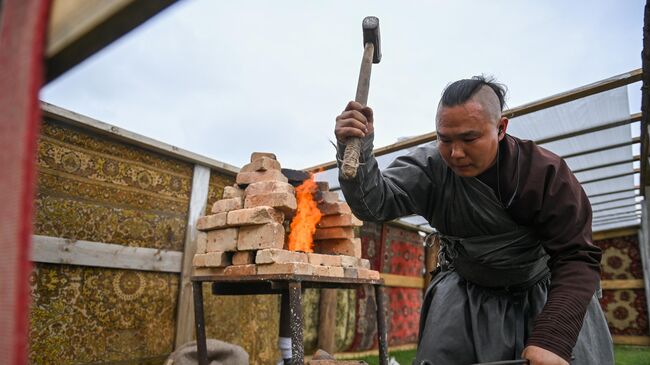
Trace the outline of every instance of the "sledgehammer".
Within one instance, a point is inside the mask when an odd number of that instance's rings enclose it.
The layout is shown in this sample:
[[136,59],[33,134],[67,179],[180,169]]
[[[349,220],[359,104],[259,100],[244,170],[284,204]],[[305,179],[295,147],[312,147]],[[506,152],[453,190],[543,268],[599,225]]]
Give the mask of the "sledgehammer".
[[[372,65],[380,62],[381,56],[379,22],[378,18],[373,16],[364,17],[362,24],[363,34],[364,50],[357,87],[355,101],[365,106],[367,103]],[[361,139],[357,138],[350,138],[347,143],[341,168],[342,177],[346,179],[351,179],[356,177],[359,164],[359,158],[361,150]]]

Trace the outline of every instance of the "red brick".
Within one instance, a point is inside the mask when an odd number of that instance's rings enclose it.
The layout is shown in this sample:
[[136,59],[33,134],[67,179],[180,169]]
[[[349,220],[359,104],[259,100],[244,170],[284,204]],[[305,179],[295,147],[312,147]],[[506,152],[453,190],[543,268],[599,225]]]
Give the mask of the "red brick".
[[358,278],[358,268],[350,267],[344,267],[344,277],[347,278]]
[[223,275],[226,269],[222,267],[218,268],[212,267],[213,268],[201,267],[194,267],[192,275],[195,276],[214,276]]
[[368,279],[377,280],[381,279],[380,273],[378,271],[361,268],[358,268],[357,270],[358,276],[358,278],[363,279]]
[[263,171],[272,170],[281,170],[281,165],[277,160],[266,157],[262,157],[246,165],[241,168],[240,173],[245,172]]
[[253,162],[264,157],[269,158],[275,160],[277,160],[277,158],[275,154],[266,152],[254,152],[251,154],[250,161]]
[[197,236],[196,245],[196,253],[206,253],[207,251],[207,233],[203,232],[198,232]]
[[273,264],[261,265],[257,265],[257,272],[259,275],[276,274],[282,274],[305,275],[313,275],[313,266],[309,264],[305,263],[275,263]]
[[335,203],[340,201],[341,200],[339,195],[337,192],[327,191],[322,191],[321,193],[322,201],[325,203]]
[[295,196],[296,195],[284,193],[266,193],[268,194],[251,195],[247,195],[245,199],[244,207],[249,208],[261,206],[269,206],[278,209],[289,216],[294,213],[297,207],[297,202]]
[[222,198],[224,199],[237,198],[243,198],[244,192],[245,191],[237,186],[226,186],[224,189]]
[[313,275],[323,276],[330,277],[344,277],[344,270],[342,267],[328,266],[314,266],[313,271]]
[[266,171],[246,172],[242,172],[238,173],[236,179],[236,183],[242,185],[246,185],[264,181],[278,181],[287,183],[288,179],[283,175],[281,171],[277,170],[268,170]]
[[200,217],[197,221],[197,226],[196,226],[198,230],[205,231],[212,230],[225,227],[227,223],[226,218],[228,213],[226,212],[219,213]]
[[238,228],[226,228],[223,229],[208,231],[207,236],[207,245],[206,252],[236,251],[237,249]]
[[255,195],[271,193],[286,193],[291,195],[295,195],[295,188],[290,184],[285,182],[277,181],[264,181],[260,182],[254,183],[248,186],[245,191],[245,195]]
[[229,254],[225,252],[210,252],[205,254],[196,254],[193,259],[193,266],[198,267],[223,267],[227,266],[231,264],[231,259]]
[[318,227],[326,228],[333,227],[345,227],[362,226],[363,222],[351,214],[347,214],[333,215],[323,216],[319,222]]
[[313,265],[330,266],[341,266],[342,264],[341,260],[341,256],[337,255],[330,255],[314,253],[309,253],[307,254],[309,261],[309,263]]
[[221,213],[239,209],[243,208],[243,202],[242,198],[231,198],[219,200],[215,202],[212,208],[212,213]]
[[248,226],[241,227],[237,243],[237,249],[241,251],[246,250],[257,250],[269,248],[282,248],[284,245],[284,226],[279,223],[269,223],[264,225]]
[[321,228],[317,229],[314,235],[314,240],[344,239],[350,239],[354,238],[354,232],[353,228],[349,227],[332,227],[330,228]]
[[361,240],[358,238],[354,238],[352,239],[339,239],[327,240],[315,241],[314,245],[314,249],[316,253],[331,254],[346,255],[348,256],[361,257]]
[[346,267],[359,267],[360,265],[359,258],[357,258],[353,256],[344,256],[342,255],[338,257],[342,258],[341,259],[341,266]]
[[249,264],[245,265],[234,265],[226,267],[224,274],[228,276],[245,276],[256,275],[257,271],[257,266],[254,264]]
[[247,265],[254,264],[255,262],[255,251],[238,251],[240,252],[235,252],[232,258],[232,264],[235,265]]
[[348,204],[344,202],[335,202],[333,203],[321,202],[318,207],[322,214],[326,216],[329,215],[336,215],[340,214],[351,213],[351,210]]
[[281,223],[284,221],[284,213],[269,206],[259,206],[261,207],[247,208],[228,212],[227,223],[231,226],[235,226],[254,225],[270,223],[274,222]]
[[281,249],[266,249],[257,251],[255,262],[258,264],[283,263],[299,262],[304,263],[308,263],[308,259],[307,254],[300,252],[292,251]]

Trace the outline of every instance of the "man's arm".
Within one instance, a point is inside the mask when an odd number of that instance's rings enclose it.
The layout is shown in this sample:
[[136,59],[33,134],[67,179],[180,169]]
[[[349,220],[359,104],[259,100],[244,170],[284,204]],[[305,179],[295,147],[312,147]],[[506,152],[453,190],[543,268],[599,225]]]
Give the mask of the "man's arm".
[[[386,221],[412,214],[424,215],[426,210],[430,208],[432,189],[432,181],[426,171],[426,156],[420,151],[396,158],[385,170],[380,171],[376,160],[372,153],[373,146],[372,142],[373,134],[363,139],[361,161],[356,178],[349,180],[344,180],[339,174],[339,181],[346,200],[358,218],[368,221]],[[339,144],[337,160],[340,161],[345,146]]]
[[591,207],[588,198],[577,180],[564,161],[559,161],[545,171],[544,182],[544,193],[539,202],[539,211],[534,220],[535,229],[542,240],[543,245],[550,257],[548,264],[551,272],[551,284],[546,305],[536,319],[532,334],[528,341],[528,345],[533,345],[552,351],[568,361],[580,331],[587,307],[599,286],[601,250],[592,243],[591,221],[592,217]]

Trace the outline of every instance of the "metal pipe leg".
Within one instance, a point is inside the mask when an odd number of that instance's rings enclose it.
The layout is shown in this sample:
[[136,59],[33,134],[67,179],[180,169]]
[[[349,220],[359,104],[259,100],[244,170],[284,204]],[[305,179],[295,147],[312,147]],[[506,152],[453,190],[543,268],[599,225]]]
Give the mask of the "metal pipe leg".
[[380,365],[388,365],[387,335],[386,330],[386,323],[384,305],[384,289],[383,285],[374,285],[375,289],[375,293],[377,308],[377,330],[379,350],[379,355]]
[[292,346],[292,365],[303,365],[304,361],[303,332],[303,320],[301,302],[301,282],[289,282],[290,319]]
[[194,305],[194,311],[196,334],[197,352],[199,365],[208,365],[206,337],[203,304],[202,282],[192,281]]

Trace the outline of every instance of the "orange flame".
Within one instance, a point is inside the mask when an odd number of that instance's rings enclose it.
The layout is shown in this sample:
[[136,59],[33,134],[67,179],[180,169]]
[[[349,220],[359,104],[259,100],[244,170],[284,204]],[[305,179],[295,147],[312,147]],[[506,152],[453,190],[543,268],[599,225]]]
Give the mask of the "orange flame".
[[288,244],[289,250],[296,251],[313,252],[313,236],[316,230],[316,225],[320,220],[322,215],[313,198],[313,194],[319,189],[314,180],[314,176],[312,174],[309,179],[305,180],[301,185],[296,188],[297,208],[297,212],[290,225],[291,229]]

